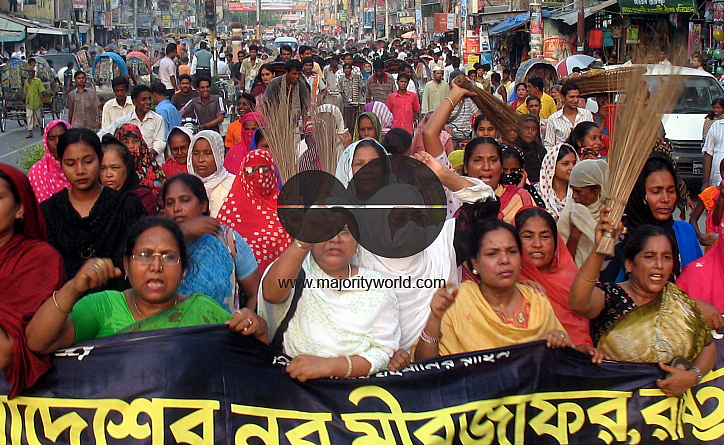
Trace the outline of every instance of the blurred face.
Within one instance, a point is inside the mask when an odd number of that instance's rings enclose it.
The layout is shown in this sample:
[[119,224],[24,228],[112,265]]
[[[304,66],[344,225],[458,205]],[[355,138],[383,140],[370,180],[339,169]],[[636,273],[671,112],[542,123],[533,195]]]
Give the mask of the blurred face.
[[[179,258],[180,250],[175,238],[171,232],[164,228],[158,227],[152,227],[140,235],[132,252],[132,257],[124,258],[124,265],[131,285],[137,298],[151,304],[162,304],[167,303],[175,298],[177,289],[183,277],[183,268],[180,261],[173,265],[173,258]],[[151,264],[142,264],[139,256],[158,254],[167,256],[171,261],[162,261],[162,257],[158,255],[152,256]]]
[[652,294],[656,294],[660,292],[668,282],[674,267],[673,249],[670,240],[664,236],[655,236],[649,238],[644,244],[642,251],[637,254],[632,261],[627,260],[625,263],[626,270],[631,274],[631,283],[645,292]]
[[[256,59],[258,55],[258,51],[253,49],[249,51],[249,56],[252,60]],[[241,53],[237,56],[239,60],[242,60],[243,58],[243,53]]]
[[287,84],[292,85],[296,84],[297,80],[300,78],[301,74],[302,73],[298,70],[293,69],[293,70],[288,71],[286,77]]
[[117,150],[111,149],[104,152],[103,159],[100,168],[100,174],[101,184],[116,190],[121,190],[126,180],[128,173],[124,162]]
[[274,74],[270,71],[266,69],[262,69],[260,72],[261,72],[261,79],[263,83],[268,85],[274,76]]
[[607,96],[602,96],[598,98],[597,99],[597,103],[599,108],[598,113],[599,115],[604,117],[608,115],[609,110],[607,105],[611,102]]
[[436,82],[440,82],[442,80],[444,72],[440,70],[435,70],[433,73],[433,78]]
[[113,91],[116,98],[119,102],[124,101],[126,100],[127,94],[127,89],[126,85],[120,85],[113,87]]
[[151,92],[147,91],[143,91],[132,101],[138,112],[148,113],[151,109],[152,101],[152,97]]
[[21,218],[24,212],[23,204],[14,202],[16,201],[10,189],[10,184],[3,179],[0,179],[0,236],[10,236],[14,231],[15,220]]
[[366,73],[371,74],[372,72],[372,65],[368,63],[365,63],[363,66],[364,69]]
[[312,51],[311,49],[307,49],[309,50],[305,50],[302,54],[301,52],[300,58],[302,58],[311,57],[312,53]]
[[571,172],[576,162],[576,158],[574,153],[569,153],[556,163],[554,178],[567,183],[569,181]]
[[370,118],[366,116],[364,116],[359,119],[358,124],[358,129],[359,135],[361,139],[368,138],[372,138],[376,139],[377,137],[375,126]]
[[181,80],[180,79],[179,86],[180,89],[183,94],[187,94],[191,91],[192,87],[192,82],[188,79],[185,78]]
[[491,121],[486,120],[482,120],[475,129],[476,137],[486,137],[495,139],[497,132],[494,126]]
[[47,142],[48,148],[51,153],[56,159],[58,158],[57,149],[58,138],[67,131],[67,130],[64,124],[57,124],[48,132],[47,137]]
[[528,257],[538,270],[544,273],[548,271],[554,257],[555,247],[555,235],[544,219],[538,216],[529,218],[519,230],[523,251]]
[[82,140],[71,144],[66,148],[63,158],[61,162],[64,174],[73,187],[81,191],[86,191],[90,189],[99,182],[100,162],[94,148]]
[[380,157],[377,151],[374,148],[367,146],[356,148],[352,163],[352,167],[353,175],[357,173],[362,167],[373,160],[377,159]]
[[578,103],[580,98],[580,90],[569,90],[565,96],[564,100],[564,104],[567,108],[571,109],[575,109],[578,107]]
[[28,75],[30,79],[33,79],[35,76],[35,72],[34,68],[31,67],[35,65],[33,64],[28,70]]
[[523,85],[517,86],[516,93],[519,100],[519,101],[524,100],[528,95],[528,89]]
[[600,150],[603,146],[602,134],[601,130],[597,127],[592,127],[585,136],[583,140],[577,141],[578,145],[582,147],[589,147]]
[[246,131],[253,131],[259,128],[259,126],[258,122],[251,120],[247,121],[243,124],[243,129]]
[[409,80],[403,77],[404,78],[398,78],[397,83],[399,90],[404,91],[406,91],[409,83]]
[[258,140],[257,145],[257,149],[267,150],[268,152],[269,148],[269,145],[266,139],[267,138],[262,137]]
[[81,89],[85,88],[86,79],[86,75],[84,74],[80,74],[76,76],[75,76],[74,80],[77,86]]
[[532,114],[536,115],[537,117],[539,114],[541,109],[541,105],[540,101],[534,100],[530,100],[527,105],[528,111]]
[[388,217],[388,224],[390,228],[392,239],[399,230],[403,229],[411,222],[420,227],[425,227],[426,223],[426,218],[420,209],[400,207],[397,207],[392,209]]
[[333,271],[348,267],[350,261],[356,250],[357,243],[346,225],[343,230],[337,235],[328,241],[313,245],[311,252],[313,257],[322,270],[327,271]]
[[292,55],[291,51],[287,50],[281,50],[280,55],[280,57],[281,61],[286,62],[287,62],[290,60],[291,60]]
[[352,64],[353,60],[353,57],[350,55],[346,55],[344,58],[344,63]]
[[164,204],[166,217],[170,218],[177,223],[181,223],[188,220],[201,216],[208,211],[208,202],[201,202],[183,182],[179,181],[175,181],[167,188]]
[[253,106],[250,101],[242,97],[240,97],[237,106],[237,113],[239,117],[242,117],[248,113],[252,110]]
[[508,289],[514,286],[520,274],[521,266],[521,253],[514,236],[507,230],[501,228],[486,233],[481,240],[478,255],[470,261],[479,274],[482,286],[495,289]]
[[483,181],[495,190],[499,184],[502,171],[502,164],[500,156],[497,149],[494,145],[487,143],[476,145],[471,157],[466,165],[466,171],[469,176],[477,178]]
[[201,138],[195,142],[192,152],[192,163],[194,171],[202,178],[208,177],[209,176],[216,172],[217,168],[212,148],[208,140]]
[[554,87],[551,91],[551,97],[555,100],[556,100],[560,97],[560,93],[559,89],[555,88]]
[[571,186],[573,200],[577,203],[586,206],[588,206],[598,201],[600,193],[600,186],[574,187]]
[[210,97],[211,93],[210,83],[207,81],[200,81],[197,89],[202,99],[206,99],[207,101]]
[[536,138],[538,134],[538,127],[535,122],[530,120],[526,120],[522,125],[522,130],[520,136],[523,141],[527,143],[532,143]]
[[343,71],[346,76],[350,76],[352,72],[352,67],[350,66],[345,66],[343,69]]
[[305,76],[309,76],[312,74],[313,68],[313,63],[305,63],[303,66],[303,71],[305,75]]
[[653,215],[657,220],[662,221],[668,220],[671,216],[677,200],[677,194],[676,185],[673,177],[669,171],[665,170],[662,170],[651,173],[645,181],[646,193],[646,198],[650,209]]
[[130,135],[120,139],[129,149],[133,153],[138,153],[140,149],[141,145],[141,141],[139,137],[135,135]]
[[190,139],[187,135],[183,134],[176,134],[169,138],[168,142],[170,151],[173,158],[176,162],[186,165],[187,161],[188,150],[190,145]]
[[721,116],[724,112],[724,108],[722,105],[716,104],[712,106],[712,109],[715,115],[717,116]]

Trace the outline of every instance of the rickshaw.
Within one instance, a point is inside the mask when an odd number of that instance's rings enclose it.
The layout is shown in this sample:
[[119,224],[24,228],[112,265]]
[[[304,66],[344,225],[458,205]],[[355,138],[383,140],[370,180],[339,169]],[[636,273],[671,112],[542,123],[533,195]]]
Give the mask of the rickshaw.
[[126,56],[126,65],[128,69],[134,76],[138,84],[144,84],[150,86],[153,81],[152,66],[150,61],[144,53],[137,51],[131,51]]
[[549,91],[551,87],[557,83],[559,78],[555,66],[546,60],[541,58],[527,60],[522,63],[516,73],[515,80],[516,84],[523,82],[527,83],[530,78],[535,77],[540,77],[544,80],[545,86],[544,90]]
[[112,52],[104,52],[96,57],[93,63],[92,74],[97,96],[101,103],[103,103],[115,97],[111,83],[113,78],[123,75],[128,77],[129,73],[126,63],[120,55]]
[[[16,120],[20,126],[26,126],[25,96],[23,84],[28,75],[28,66],[27,61],[12,57],[2,67],[0,82],[2,86],[2,95],[0,99],[0,131],[5,132],[7,119]],[[41,58],[36,58],[36,72],[46,90],[42,95],[43,106],[41,112],[43,116],[43,128],[45,124],[45,111],[52,106],[54,95],[52,83],[53,79],[52,72],[47,62]]]

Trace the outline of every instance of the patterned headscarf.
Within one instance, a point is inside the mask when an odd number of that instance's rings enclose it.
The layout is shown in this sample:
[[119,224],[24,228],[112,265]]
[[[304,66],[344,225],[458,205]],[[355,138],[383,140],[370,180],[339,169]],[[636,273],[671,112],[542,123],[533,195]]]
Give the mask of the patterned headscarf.
[[[246,241],[252,250],[262,272],[279,256],[290,243],[291,239],[279,221],[277,210],[277,201],[279,193],[274,161],[270,152],[265,150],[256,150],[249,153],[244,160],[226,201],[221,208],[217,216],[219,221],[237,231]],[[249,176],[245,171],[246,167],[270,167],[266,172],[255,171]]]
[[60,161],[51,152],[48,145],[48,133],[59,124],[65,125],[66,130],[71,128],[71,124],[64,120],[58,119],[50,122],[45,128],[43,134],[43,147],[45,151],[45,155],[31,167],[28,173],[28,177],[36,196],[38,203],[42,202],[49,198],[54,194],[66,188],[70,188],[70,184],[63,172]]
[[562,201],[558,198],[553,188],[553,182],[556,168],[557,160],[561,147],[565,145],[570,148],[576,157],[576,161],[578,161],[578,157],[573,147],[567,144],[560,144],[548,152],[543,159],[540,175],[540,181],[537,185],[539,194],[546,204],[546,209],[554,218],[558,219],[565,206],[567,201],[571,199],[572,191],[569,184],[566,196]]
[[367,103],[365,106],[365,111],[372,112],[378,116],[382,131],[379,137],[380,143],[385,134],[391,129],[394,117],[392,113],[386,105],[385,103],[376,101],[375,102]]
[[136,125],[130,124],[125,124],[118,128],[115,133],[115,137],[128,146],[127,141],[130,137],[137,137],[140,141],[140,148],[137,150],[128,147],[135,160],[135,170],[139,177],[140,184],[153,190],[156,194],[165,181],[166,175],[156,161],[154,152],[147,145],[140,130]]

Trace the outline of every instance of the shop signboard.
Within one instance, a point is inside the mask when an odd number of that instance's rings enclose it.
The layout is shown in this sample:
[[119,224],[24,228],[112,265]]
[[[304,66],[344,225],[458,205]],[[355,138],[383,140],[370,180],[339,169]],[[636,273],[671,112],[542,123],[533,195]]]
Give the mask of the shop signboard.
[[72,0],[73,9],[85,9],[86,7],[86,0]]
[[229,2],[228,5],[228,11],[233,12],[239,11],[243,11],[244,10],[243,5],[241,2]]
[[562,60],[573,54],[573,47],[566,38],[560,37],[549,37],[544,39],[543,48],[543,57],[547,59],[549,58],[558,60]]
[[696,7],[693,0],[619,0],[622,14],[664,14],[687,13],[696,13]]
[[162,14],[162,27],[165,28],[170,28],[171,26],[171,21],[170,14]]
[[456,25],[456,15],[453,13],[448,13],[447,16],[447,31],[455,29]]
[[107,28],[111,28],[112,26],[112,16],[111,12],[106,12],[105,15],[105,27]]
[[448,27],[448,14],[444,13],[434,13],[434,33],[442,33],[446,32],[449,28]]
[[369,12],[365,11],[364,14],[364,27],[366,28],[370,28],[374,25],[372,25],[373,19],[373,12]]

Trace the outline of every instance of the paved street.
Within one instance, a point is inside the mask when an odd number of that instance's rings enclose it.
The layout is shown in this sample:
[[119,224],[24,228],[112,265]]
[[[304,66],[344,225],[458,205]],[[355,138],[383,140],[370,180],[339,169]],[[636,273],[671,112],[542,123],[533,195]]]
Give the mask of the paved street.
[[[8,121],[6,124],[6,133],[0,133],[0,162],[11,165],[16,166],[15,156],[20,149],[36,143],[42,142],[42,130],[38,128],[34,129],[34,139],[26,139],[27,134],[27,130],[26,126],[20,127],[16,121]],[[50,119],[49,114],[47,119]]]

